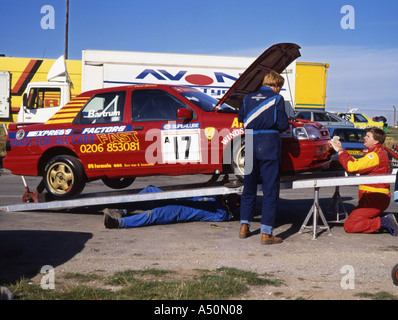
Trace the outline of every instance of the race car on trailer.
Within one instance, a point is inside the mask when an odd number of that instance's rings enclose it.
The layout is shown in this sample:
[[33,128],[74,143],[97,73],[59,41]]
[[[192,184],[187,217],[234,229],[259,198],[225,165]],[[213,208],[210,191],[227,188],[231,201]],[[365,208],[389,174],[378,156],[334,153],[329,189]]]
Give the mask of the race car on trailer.
[[[88,181],[100,179],[111,188],[123,188],[129,186],[136,177],[162,175],[213,174],[232,172],[242,179],[243,173],[245,148],[251,142],[245,141],[244,130],[237,120],[238,109],[245,95],[258,89],[265,74],[271,69],[280,72],[300,55],[298,46],[294,44],[278,44],[267,49],[242,75],[220,101],[190,87],[162,85],[137,85],[95,90],[83,93],[74,98],[44,124],[10,124],[7,140],[7,154],[3,162],[4,168],[11,170],[13,174],[29,176],[42,176],[45,189],[56,199],[69,199],[78,195]],[[308,171],[330,166],[329,142],[330,137],[327,129],[315,123],[302,120],[290,122],[289,130],[282,133],[282,172]]]

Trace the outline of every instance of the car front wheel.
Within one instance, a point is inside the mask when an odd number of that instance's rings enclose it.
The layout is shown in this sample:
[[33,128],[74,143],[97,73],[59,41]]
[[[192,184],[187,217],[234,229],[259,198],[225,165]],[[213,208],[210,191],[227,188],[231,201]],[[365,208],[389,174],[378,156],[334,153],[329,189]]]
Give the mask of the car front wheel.
[[239,144],[239,140],[233,144],[232,157],[231,165],[233,172],[237,178],[241,181],[245,180],[244,179],[245,154],[245,139],[246,138],[242,137]]
[[44,169],[44,174],[43,179],[45,187],[50,195],[56,200],[63,200],[72,198],[81,193],[85,185],[85,180],[84,169],[80,161],[76,157],[65,155],[52,157],[47,163]]

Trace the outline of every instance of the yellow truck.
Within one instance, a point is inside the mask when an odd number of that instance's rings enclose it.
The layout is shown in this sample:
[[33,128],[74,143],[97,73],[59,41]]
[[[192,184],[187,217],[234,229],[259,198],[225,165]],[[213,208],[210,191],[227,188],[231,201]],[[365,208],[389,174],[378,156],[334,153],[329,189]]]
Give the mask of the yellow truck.
[[[50,59],[19,58],[15,57],[0,57],[0,123],[23,122],[28,122],[37,121],[35,114],[39,111],[46,117],[53,114],[52,109],[58,109],[58,106],[63,105],[68,102],[71,97],[73,97],[81,92],[81,61],[71,60],[66,61],[59,58],[58,67],[66,62],[66,67],[69,75],[67,80],[66,75],[56,69],[58,60]],[[27,101],[30,105],[23,105],[23,97],[26,92]],[[68,81],[73,83],[72,87]]]
[[320,63],[298,62],[297,61],[296,66],[295,110],[310,109],[325,110],[327,74],[327,70],[329,67],[329,63]]

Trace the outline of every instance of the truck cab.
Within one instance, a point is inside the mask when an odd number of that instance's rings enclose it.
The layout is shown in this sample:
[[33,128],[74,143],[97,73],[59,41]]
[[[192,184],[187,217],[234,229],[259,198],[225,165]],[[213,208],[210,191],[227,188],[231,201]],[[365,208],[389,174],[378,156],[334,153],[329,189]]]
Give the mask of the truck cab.
[[70,93],[70,89],[68,83],[54,82],[40,82],[36,83],[29,83],[23,97],[23,101],[20,109],[18,113],[17,121],[18,123],[25,122],[43,122],[51,117],[64,105],[69,102],[71,96]]
[[17,120],[18,123],[31,123],[38,122],[43,123],[53,116],[61,108],[71,100],[71,82],[66,67],[64,56],[60,56],[55,62],[48,73],[47,78],[47,82],[35,82],[29,83],[23,96],[22,104],[19,110]]

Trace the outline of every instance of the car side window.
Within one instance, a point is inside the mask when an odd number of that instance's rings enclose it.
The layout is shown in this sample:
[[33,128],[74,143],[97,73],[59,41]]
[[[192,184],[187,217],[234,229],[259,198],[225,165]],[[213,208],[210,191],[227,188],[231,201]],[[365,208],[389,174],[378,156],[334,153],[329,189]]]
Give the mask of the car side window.
[[355,122],[367,122],[367,119],[365,117],[360,114],[354,114],[354,118]]
[[98,94],[93,97],[86,105],[82,110],[80,114],[80,124],[100,124],[119,123],[123,121],[124,107],[126,92],[122,91],[123,92],[114,92]]
[[340,120],[335,116],[332,114],[328,114],[329,120],[329,121],[334,122],[341,122],[341,120]]
[[322,113],[314,112],[314,121],[318,121],[325,122],[329,121],[329,117],[326,114]]
[[185,104],[167,92],[160,90],[137,90],[132,92],[132,115],[133,121],[173,121],[178,120],[177,115],[177,110],[180,108],[188,108]]

